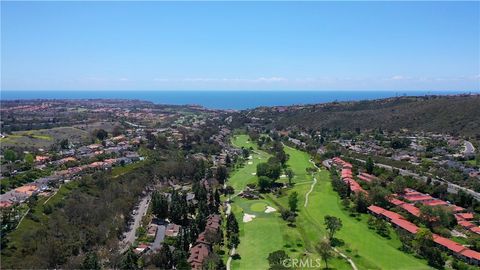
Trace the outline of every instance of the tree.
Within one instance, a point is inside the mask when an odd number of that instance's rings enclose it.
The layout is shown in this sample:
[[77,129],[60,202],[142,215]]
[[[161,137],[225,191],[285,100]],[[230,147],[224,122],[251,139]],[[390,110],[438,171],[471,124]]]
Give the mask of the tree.
[[34,162],[34,156],[30,153],[29,153],[25,155],[24,160],[28,167],[31,168],[33,166]]
[[390,146],[394,149],[406,148],[410,146],[411,142],[411,140],[407,138],[400,138],[396,137],[391,140]]
[[375,223],[375,228],[377,233],[380,235],[384,237],[389,237],[390,233],[388,225],[388,223],[382,219],[377,219]]
[[138,255],[133,252],[132,248],[129,248],[125,254],[122,257],[119,268],[122,269],[139,269],[137,261],[138,261]]
[[258,177],[262,176],[266,176],[273,180],[274,180],[278,179],[281,173],[281,167],[277,160],[275,159],[269,159],[269,161],[268,162],[260,163],[257,165],[257,175]]
[[239,228],[238,223],[232,211],[228,216],[227,219],[226,229],[227,231],[227,237],[230,237],[231,234],[234,234],[239,232]]
[[242,148],[242,155],[246,160],[250,155],[250,151],[246,148]]
[[423,247],[429,247],[433,246],[433,236],[430,230],[425,228],[420,228],[415,235],[415,237],[413,241],[413,246],[417,252],[422,253],[420,252]]
[[334,255],[332,251],[331,244],[329,240],[325,238],[326,239],[321,240],[319,243],[316,247],[316,249],[320,256],[324,261],[326,266],[325,268],[328,269],[328,260],[332,258]]
[[285,165],[288,159],[288,156],[283,149],[280,149],[280,150],[276,152],[275,156],[278,161],[279,159],[279,162],[283,165],[281,166],[285,166]]
[[237,247],[240,242],[239,238],[238,233],[235,233],[231,235],[229,239],[228,246],[230,248]]
[[152,259],[152,263],[157,267],[161,269],[171,269],[173,265],[172,256],[169,246],[164,244],[161,248],[159,252],[153,254]]
[[407,187],[405,179],[401,176],[396,176],[394,180],[391,185],[391,190],[396,193],[403,193],[406,187]]
[[365,168],[368,173],[371,174],[373,173],[374,165],[374,163],[371,157],[368,157],[366,162],[365,164]]
[[61,149],[67,149],[69,148],[69,144],[70,144],[68,139],[66,138],[64,139],[62,139],[59,144]]
[[426,258],[428,262],[428,264],[436,268],[443,268],[445,262],[442,256],[440,251],[434,246],[433,235],[430,230],[424,228],[420,228],[415,235],[415,237],[412,244],[415,251],[420,255]]
[[384,188],[378,185],[375,186],[370,189],[369,194],[369,199],[372,204],[382,207],[386,207],[388,205],[387,196],[390,195],[388,191]]
[[291,187],[292,183],[292,179],[293,179],[295,175],[292,169],[288,168],[285,171],[286,174],[288,178],[289,184]]
[[81,266],[82,269],[87,269],[91,270],[95,269],[101,269],[97,254],[94,252],[88,252],[85,257],[83,262]]
[[93,131],[94,136],[98,138],[98,139],[102,141],[108,137],[108,132],[103,129],[97,129]]
[[8,149],[4,151],[4,156],[5,160],[12,162],[14,162],[16,159],[16,154],[13,150],[9,149]]
[[279,267],[281,267],[285,268],[283,265],[284,261],[289,258],[288,257],[288,256],[284,250],[278,250],[269,254],[268,258],[269,266],[270,264],[270,269],[279,269]]
[[324,217],[324,223],[328,232],[329,239],[332,240],[336,232],[341,229],[343,225],[341,219],[334,216],[330,216],[328,215]]
[[361,213],[365,213],[367,212],[367,208],[369,205],[368,199],[366,195],[362,192],[360,192],[356,194],[355,199],[355,208],[357,212]]
[[202,265],[202,270],[222,270],[226,269],[222,259],[215,253],[210,253],[205,259]]
[[289,204],[290,211],[295,212],[297,211],[298,205],[298,193],[295,191],[289,195],[288,205]]
[[228,176],[228,172],[226,167],[224,166],[220,166],[217,168],[216,175],[217,179],[221,185],[222,184],[223,184],[227,178]]
[[258,185],[259,187],[261,192],[265,192],[266,191],[271,187],[272,181],[271,179],[266,176],[261,176],[259,177],[258,178]]
[[168,200],[166,196],[164,196],[158,192],[154,192],[152,198],[152,212],[160,219],[164,219],[168,217],[169,213],[169,205]]
[[117,125],[113,127],[112,131],[112,135],[114,136],[118,136],[124,133],[124,128],[121,126]]
[[224,189],[224,193],[227,194],[231,195],[235,193],[235,191],[233,187],[232,186],[228,186]]

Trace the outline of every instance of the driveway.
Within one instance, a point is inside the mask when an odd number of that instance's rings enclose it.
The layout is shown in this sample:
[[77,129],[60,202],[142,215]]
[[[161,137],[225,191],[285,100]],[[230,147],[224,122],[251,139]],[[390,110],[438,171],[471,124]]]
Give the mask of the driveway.
[[152,251],[159,250],[163,241],[165,237],[166,225],[164,224],[160,225],[156,225],[157,227],[157,231],[155,239],[151,247],[151,249]]

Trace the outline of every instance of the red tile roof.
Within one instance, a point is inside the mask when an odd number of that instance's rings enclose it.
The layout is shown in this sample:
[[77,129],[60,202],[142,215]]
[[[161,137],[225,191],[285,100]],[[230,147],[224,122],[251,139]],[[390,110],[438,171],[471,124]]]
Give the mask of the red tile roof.
[[399,206],[399,207],[405,210],[411,214],[417,217],[421,216],[420,215],[420,209],[410,204],[404,203],[406,204],[400,205]]
[[414,224],[406,220],[402,219],[392,219],[392,221],[391,222],[395,224],[405,230],[406,230],[411,233],[415,234],[418,230],[419,228]]
[[465,219],[467,220],[472,219],[474,218],[473,213],[458,213],[454,215],[457,216],[460,218]]
[[433,196],[432,198],[431,196],[422,194],[423,195],[408,195],[402,196],[407,200],[413,202],[419,202],[433,200]]
[[436,234],[433,234],[433,238],[434,242],[454,252],[455,253],[459,253],[465,249],[467,249],[465,247],[458,243],[449,239],[443,237]]
[[201,270],[204,259],[208,256],[210,252],[209,248],[206,244],[200,243],[190,249],[190,255],[187,261],[189,262],[193,270]]
[[476,225],[468,221],[464,220],[461,221],[459,221],[458,224],[463,227],[468,229],[473,227]]
[[376,214],[381,214],[388,210],[386,210],[380,207],[374,205],[370,205],[367,209]]
[[475,233],[480,234],[480,227],[476,226],[471,228],[470,227],[470,231],[474,232]]
[[480,253],[476,251],[469,249],[467,249],[463,251],[462,250],[461,255],[462,255],[470,259],[474,259],[475,260],[480,261]]
[[424,203],[424,205],[431,206],[446,205],[448,205],[448,203],[444,201],[437,199],[432,200],[434,201],[429,201]]
[[394,205],[398,206],[406,203],[402,201],[395,198],[389,198],[388,201]]
[[364,176],[360,175],[358,175],[357,178],[363,181],[367,182],[371,182],[372,180]]

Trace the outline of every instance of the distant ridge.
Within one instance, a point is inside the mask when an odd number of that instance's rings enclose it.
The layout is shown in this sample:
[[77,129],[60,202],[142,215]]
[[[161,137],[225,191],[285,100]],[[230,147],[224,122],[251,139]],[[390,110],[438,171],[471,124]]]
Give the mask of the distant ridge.
[[270,127],[283,128],[293,126],[318,129],[325,128],[347,130],[355,130],[359,128],[363,130],[380,128],[387,131],[395,131],[401,129],[454,134],[465,136],[475,136],[480,137],[480,95],[476,94],[440,96],[412,96],[398,97],[374,100],[349,102],[333,102],[321,104],[292,106],[263,107],[247,111],[250,116],[266,119],[266,124]]

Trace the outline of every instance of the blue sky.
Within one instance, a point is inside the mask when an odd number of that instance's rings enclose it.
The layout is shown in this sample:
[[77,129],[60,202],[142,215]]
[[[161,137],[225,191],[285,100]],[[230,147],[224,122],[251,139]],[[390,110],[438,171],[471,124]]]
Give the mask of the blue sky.
[[255,90],[459,90],[479,91],[480,85],[480,2],[229,2],[1,2],[1,89],[6,90]]

